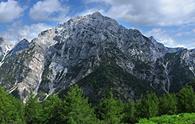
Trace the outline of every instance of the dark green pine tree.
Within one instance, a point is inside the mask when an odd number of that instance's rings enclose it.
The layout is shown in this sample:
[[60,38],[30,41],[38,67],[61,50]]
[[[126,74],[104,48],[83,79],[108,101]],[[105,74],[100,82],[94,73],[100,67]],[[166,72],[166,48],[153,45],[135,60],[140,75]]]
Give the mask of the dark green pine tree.
[[84,97],[83,92],[79,87],[80,86],[75,85],[70,88],[66,96],[65,95],[65,100],[63,104],[64,111],[61,114],[64,118],[65,119],[67,124],[98,124],[99,122],[95,115],[94,110],[88,102],[88,99]]
[[191,86],[186,86],[182,89],[181,89],[177,95],[177,100],[178,112],[182,113],[185,112],[195,112],[195,95],[193,90]]
[[101,119],[102,119],[105,124],[121,124],[124,119],[124,104],[119,100],[114,98],[111,92],[110,95],[106,98],[101,101],[99,106],[98,107],[99,111],[98,109],[98,114],[99,114]]
[[135,123],[137,118],[136,119],[135,113],[136,109],[135,106],[135,102],[133,101],[129,101],[129,102],[125,104],[124,111],[125,112],[124,121],[126,123]]
[[38,99],[33,97],[33,95],[31,95],[28,100],[26,104],[25,105],[25,119],[27,124],[42,124],[44,120],[43,113],[43,111],[42,106],[40,102],[38,102]]
[[177,111],[177,102],[175,94],[164,94],[161,98],[160,96],[159,103],[159,113],[160,115],[165,114],[175,114]]
[[3,88],[0,88],[0,124],[24,124],[25,122],[24,117],[23,119],[24,113],[23,104],[18,100],[15,98],[11,96],[5,91],[4,90]]
[[43,115],[44,124],[54,124],[65,123],[64,118],[60,118],[62,117],[61,115],[62,109],[63,111],[62,100],[56,95],[51,95],[53,96],[49,96],[45,101],[44,100],[42,104],[43,106],[43,113],[42,117]]
[[136,103],[138,104],[137,107],[137,112],[138,116],[144,118],[148,118],[156,116],[158,114],[159,108],[158,106],[159,102],[158,98],[155,93],[148,93],[147,95],[138,102]]

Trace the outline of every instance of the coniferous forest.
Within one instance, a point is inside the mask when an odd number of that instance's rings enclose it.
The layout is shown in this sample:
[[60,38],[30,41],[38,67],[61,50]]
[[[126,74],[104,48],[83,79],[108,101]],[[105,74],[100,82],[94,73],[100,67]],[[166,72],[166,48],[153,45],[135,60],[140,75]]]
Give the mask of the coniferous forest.
[[[76,85],[71,87],[64,97],[60,98],[56,95],[49,96],[45,101],[41,101],[37,98],[32,95],[24,105],[21,101],[10,95],[2,88],[0,90],[0,123],[3,124],[131,124],[135,123],[146,124],[151,124],[159,122],[167,122],[171,120],[176,123],[177,116],[181,120],[188,122],[190,124],[194,122],[195,114],[189,114],[195,112],[195,93],[193,90],[192,86],[186,86],[177,93],[173,94],[166,94],[159,96],[152,92],[148,92],[145,96],[137,100],[131,100],[123,102],[118,99],[114,97],[112,92],[109,92],[99,103],[95,104],[91,104],[88,99],[83,93],[84,92]],[[188,114],[180,114],[182,113],[190,113]],[[161,118],[155,116],[163,116]],[[150,118],[152,120],[146,120]],[[174,116],[167,116],[172,115]]]

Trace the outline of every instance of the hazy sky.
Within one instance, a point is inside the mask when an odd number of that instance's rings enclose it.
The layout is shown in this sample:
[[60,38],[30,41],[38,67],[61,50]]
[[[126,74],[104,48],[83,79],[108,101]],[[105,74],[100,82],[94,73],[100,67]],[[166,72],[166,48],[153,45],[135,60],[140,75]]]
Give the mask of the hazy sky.
[[38,33],[44,30],[52,27],[64,22],[70,18],[76,16],[85,15],[91,13],[95,11],[100,11],[104,15],[111,17],[115,19],[122,25],[128,28],[134,28],[138,29],[147,36],[154,36],[159,42],[163,43],[167,46],[172,47],[180,47],[195,48],[195,0],[0,0],[0,36],[15,42],[24,38],[30,40],[37,36]]

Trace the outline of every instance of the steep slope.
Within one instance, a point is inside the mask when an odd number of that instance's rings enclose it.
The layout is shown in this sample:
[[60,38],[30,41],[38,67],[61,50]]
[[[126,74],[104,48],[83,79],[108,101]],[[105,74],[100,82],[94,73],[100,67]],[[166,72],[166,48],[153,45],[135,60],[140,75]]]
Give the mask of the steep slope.
[[[120,25],[114,20],[108,17],[103,16],[98,12],[88,15],[71,19],[65,23],[54,28],[43,32],[28,45],[28,47],[21,51],[16,53],[15,57],[6,57],[5,62],[0,69],[0,78],[1,84],[9,90],[13,94],[26,101],[27,96],[32,92],[41,98],[45,98],[55,92],[62,93],[71,85],[77,83],[84,89],[85,93],[93,98],[96,96],[99,98],[106,93],[106,90],[111,89],[122,99],[134,98],[138,97],[148,90],[154,90],[159,93],[163,93],[172,91],[176,91],[184,84],[195,78],[195,61],[194,50],[168,48],[158,42],[152,37],[145,37],[138,30],[132,29],[127,29]],[[181,80],[177,79],[182,76]]]

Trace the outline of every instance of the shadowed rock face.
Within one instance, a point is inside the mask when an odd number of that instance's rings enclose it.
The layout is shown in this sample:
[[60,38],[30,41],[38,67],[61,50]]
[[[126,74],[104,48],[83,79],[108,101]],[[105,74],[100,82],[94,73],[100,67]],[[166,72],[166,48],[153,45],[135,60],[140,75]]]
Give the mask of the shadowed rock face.
[[18,43],[15,45],[13,49],[11,49],[9,54],[11,55],[15,55],[19,53],[20,52],[21,52],[26,49],[29,48],[29,44],[30,44],[28,40],[24,39],[22,40]]
[[[85,92],[93,101],[95,96],[99,98],[105,95],[108,90],[113,90],[115,95],[125,100],[138,97],[148,90],[154,90],[159,93],[172,92],[179,90],[184,84],[192,80],[195,76],[195,51],[181,48],[166,48],[163,44],[159,43],[152,37],[146,37],[137,30],[133,29],[127,29],[120,25],[114,20],[108,17],[103,16],[98,12],[88,15],[71,19],[65,23],[60,25],[55,28],[40,33],[38,37],[33,40],[29,43],[21,43],[26,47],[20,47],[20,44],[15,46],[15,56],[8,55],[5,59],[3,64],[0,69],[0,80],[2,85],[11,93],[25,101],[29,94],[32,92],[41,98],[45,98],[53,93],[58,93],[62,94],[70,85],[77,83],[83,88]],[[18,48],[22,48],[22,50],[17,50]]]

